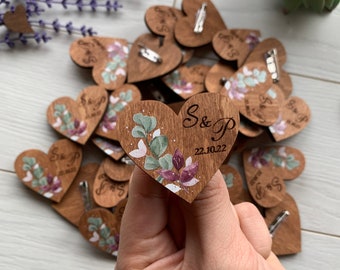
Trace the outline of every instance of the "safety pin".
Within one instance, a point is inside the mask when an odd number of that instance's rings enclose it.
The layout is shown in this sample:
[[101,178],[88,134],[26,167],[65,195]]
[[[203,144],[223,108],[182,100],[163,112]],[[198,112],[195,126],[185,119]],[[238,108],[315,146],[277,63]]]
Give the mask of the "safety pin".
[[271,76],[274,83],[280,82],[279,81],[280,77],[279,70],[278,59],[277,50],[278,49],[274,48],[265,53],[265,57],[268,71],[271,73]]
[[278,228],[282,223],[290,214],[291,213],[287,210],[283,210],[274,220],[269,226],[268,228],[270,233],[271,237],[273,237],[275,233]]
[[92,201],[90,195],[88,183],[85,179],[85,181],[81,181],[79,184],[79,189],[81,193],[85,209],[85,211],[89,211],[92,207]]
[[162,60],[160,56],[160,55],[148,48],[144,45],[144,44],[140,43],[138,44],[139,48],[140,46],[139,55],[154,63],[160,64],[161,62],[162,64]]
[[194,29],[194,33],[196,33],[198,34],[203,32],[203,27],[206,17],[206,11],[207,3],[204,2],[199,10],[197,11],[196,16],[195,24]]

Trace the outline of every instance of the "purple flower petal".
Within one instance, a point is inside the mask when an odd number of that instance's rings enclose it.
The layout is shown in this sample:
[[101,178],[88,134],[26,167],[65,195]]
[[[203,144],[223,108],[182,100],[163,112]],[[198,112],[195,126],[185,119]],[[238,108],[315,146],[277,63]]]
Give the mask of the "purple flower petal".
[[179,175],[177,173],[170,170],[160,170],[159,175],[160,173],[160,176],[167,180],[171,181],[175,181],[179,179]]
[[172,159],[172,162],[174,166],[178,171],[184,166],[184,161],[185,163],[183,155],[180,151],[181,150],[176,149]]
[[180,178],[179,180],[183,183],[190,181],[193,177],[194,178],[198,170],[198,162],[196,162],[184,168],[180,176]]

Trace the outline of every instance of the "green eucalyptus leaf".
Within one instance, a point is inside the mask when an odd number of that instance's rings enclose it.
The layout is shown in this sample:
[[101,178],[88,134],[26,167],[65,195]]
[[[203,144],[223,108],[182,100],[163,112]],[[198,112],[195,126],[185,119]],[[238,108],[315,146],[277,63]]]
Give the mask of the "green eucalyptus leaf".
[[106,240],[104,239],[100,239],[98,244],[101,248],[102,247],[106,246]]
[[154,170],[160,167],[158,160],[153,157],[149,156],[148,155],[145,159],[144,169],[145,168],[147,170]]
[[48,185],[47,178],[45,177],[43,177],[38,180],[39,182],[39,186],[44,186]]
[[33,170],[33,174],[36,179],[41,179],[39,178],[43,177],[44,173],[44,171],[42,167],[39,166]]
[[32,167],[33,166],[36,164],[36,159],[33,157],[25,157],[27,156],[23,157],[22,161],[26,164]]
[[25,171],[30,171],[31,170],[31,166],[27,164],[23,164],[22,170],[23,169]]
[[168,138],[165,136],[163,134],[152,139],[150,143],[150,149],[153,154],[157,157],[159,157],[166,151],[168,144]]
[[91,224],[95,225],[97,227],[95,228],[99,228],[100,227],[102,223],[102,219],[101,218],[89,217],[87,220],[88,223]]
[[110,229],[106,226],[105,226],[99,230],[101,231],[99,232],[101,237],[105,239],[107,239],[110,235]]
[[146,133],[144,129],[142,128],[144,127],[139,126],[135,126],[132,130],[132,136],[135,138],[146,138]]
[[31,185],[34,189],[35,188],[39,186],[39,180],[38,179],[34,179],[31,183]]
[[98,229],[96,225],[92,224],[91,223],[88,227],[88,229],[90,232],[97,231],[97,229]]
[[167,154],[165,155],[159,159],[159,163],[162,169],[168,170],[172,170],[173,167],[172,156],[171,154]]

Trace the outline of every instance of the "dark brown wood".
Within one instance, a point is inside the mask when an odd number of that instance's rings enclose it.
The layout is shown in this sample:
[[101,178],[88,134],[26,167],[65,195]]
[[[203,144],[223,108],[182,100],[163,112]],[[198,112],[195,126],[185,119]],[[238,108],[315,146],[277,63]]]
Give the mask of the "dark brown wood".
[[18,33],[34,33],[34,31],[31,26],[27,19],[26,10],[26,9],[23,4],[18,4],[13,12],[11,11],[7,11],[3,16],[3,22],[4,24],[10,31]]

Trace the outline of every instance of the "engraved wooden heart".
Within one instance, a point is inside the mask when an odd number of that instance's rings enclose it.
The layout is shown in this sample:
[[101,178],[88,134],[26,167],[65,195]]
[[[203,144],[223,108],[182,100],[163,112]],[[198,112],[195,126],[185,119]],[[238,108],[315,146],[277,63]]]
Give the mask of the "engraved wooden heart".
[[84,181],[86,181],[88,185],[89,193],[91,201],[93,207],[97,207],[93,200],[91,195],[93,188],[93,183],[97,172],[99,168],[99,164],[95,163],[88,163],[80,168],[79,172],[73,182],[68,191],[63,198],[61,202],[52,204],[52,207],[62,216],[73,224],[73,225],[78,226],[79,224],[80,217],[84,214],[85,210],[84,201],[82,195],[80,191],[79,184]]
[[94,81],[99,85],[109,90],[113,90],[118,88],[124,84],[127,74],[127,60],[129,53],[128,44],[127,40],[123,39],[104,37],[91,36],[81,38],[73,42],[70,47],[70,55],[73,61],[80,66],[89,68],[93,66],[92,74]]
[[[175,35],[176,39],[181,45],[192,48],[201,46],[209,44],[212,40],[214,35],[219,31],[227,28],[226,27],[217,9],[210,0],[182,0],[182,8],[184,12],[187,16],[178,20],[175,26]],[[206,10],[205,20],[203,24],[203,29],[201,33],[195,33],[194,31],[197,11],[202,8],[202,4],[206,4],[205,10]]]
[[227,81],[221,91],[221,93],[229,96],[229,97],[238,108],[242,115],[255,123],[264,126],[268,126],[274,123],[279,115],[280,104],[279,103],[278,95],[272,88],[272,79],[265,65],[256,62],[245,65],[241,68],[231,77]]
[[223,59],[229,61],[237,61],[237,66],[240,68],[253,48],[254,42],[257,43],[256,41],[259,40],[260,35],[259,31],[243,29],[225,29],[216,33],[213,38],[212,43],[215,52]]
[[291,180],[297,178],[303,171],[305,164],[305,160],[303,154],[295,148],[283,146],[270,146],[264,147],[255,148],[244,151],[243,156],[243,161],[246,179],[249,191],[254,200],[262,207],[268,208],[277,206],[283,199],[286,193],[286,188],[284,180]]
[[85,144],[97,126],[105,111],[108,101],[107,93],[105,89],[99,86],[90,86],[81,91],[76,101],[69,97],[62,97],[57,99],[50,104],[47,110],[47,116],[49,124],[58,132],[72,140],[81,144]]
[[119,120],[119,116],[121,112],[125,109],[125,107],[131,103],[136,102],[141,100],[141,94],[139,90],[135,85],[129,84],[125,84],[119,88],[111,93],[107,107],[104,115],[100,123],[95,132],[97,134],[101,136],[112,140],[116,140],[119,138],[119,134],[117,134],[117,130],[116,125]]
[[[172,42],[167,40],[161,41],[160,38],[151,34],[143,34],[136,39],[131,48],[130,53],[128,60],[128,82],[130,83],[142,81],[162,76],[170,72],[179,66],[182,60],[182,55],[181,51],[177,45]],[[151,61],[140,54],[140,49],[144,49],[150,50],[155,53],[162,59],[158,62]]]
[[17,5],[14,11],[7,11],[3,16],[3,22],[8,29],[13,32],[20,33],[34,33],[34,31],[29,23],[27,19],[26,10],[26,9],[22,4],[18,4],[20,5]]
[[287,99],[282,105],[279,116],[273,125],[270,126],[269,129],[275,141],[281,141],[290,137],[300,132],[306,127],[309,122],[311,117],[311,113],[309,107],[304,100],[296,96],[292,96]]
[[192,202],[218,169],[228,155],[236,139],[239,123],[239,116],[238,111],[228,97],[215,93],[204,93],[195,95],[185,102],[177,116],[167,105],[160,102],[150,100],[132,104],[121,116],[122,121],[118,124],[121,135],[120,142],[125,151],[136,164],[158,182],[187,201]]
[[277,49],[277,57],[280,77],[278,82],[275,83],[280,87],[284,94],[287,99],[290,96],[293,88],[292,83],[290,76],[283,68],[284,63],[285,63],[287,58],[285,49],[282,43],[278,40],[274,38],[269,38],[260,42],[249,55],[246,60],[244,64],[255,62],[265,63],[265,56],[268,51],[273,49]]
[[120,160],[125,154],[125,152],[121,147],[118,141],[108,140],[110,139],[102,138],[97,136],[92,139],[92,142],[107,155],[114,159],[115,160]]
[[79,225],[79,230],[83,237],[92,245],[101,250],[114,256],[117,256],[117,253],[119,245],[119,234],[120,230],[121,220],[125,207],[127,200],[123,200],[122,202],[118,204],[113,213],[106,209],[102,208],[95,208],[87,212],[80,218]]
[[292,196],[287,193],[283,199],[282,202],[275,207],[271,208],[265,210],[265,220],[268,227],[282,211],[287,210],[289,211],[289,215],[279,226],[275,232],[272,239],[272,250],[277,256],[293,254],[297,253],[301,251],[301,229],[299,211],[296,203]]
[[15,170],[18,177],[25,185],[39,194],[55,202],[60,202],[67,191],[78,172],[82,159],[82,150],[80,146],[66,139],[62,139],[55,142],[49,149],[48,154],[36,149],[27,150],[21,153],[15,160]]
[[163,81],[167,86],[184,99],[186,99],[196,94],[200,93],[204,91],[204,80],[208,71],[209,71],[210,67],[202,64],[192,66],[188,67],[186,66],[182,66],[177,69],[171,73],[162,78]]
[[115,181],[115,179],[111,179],[105,172],[104,167],[105,162],[102,163],[96,175],[93,186],[93,197],[95,202],[100,206],[106,208],[111,208],[117,205],[119,202],[127,197],[129,182],[127,178],[126,181],[119,180],[121,181]]

